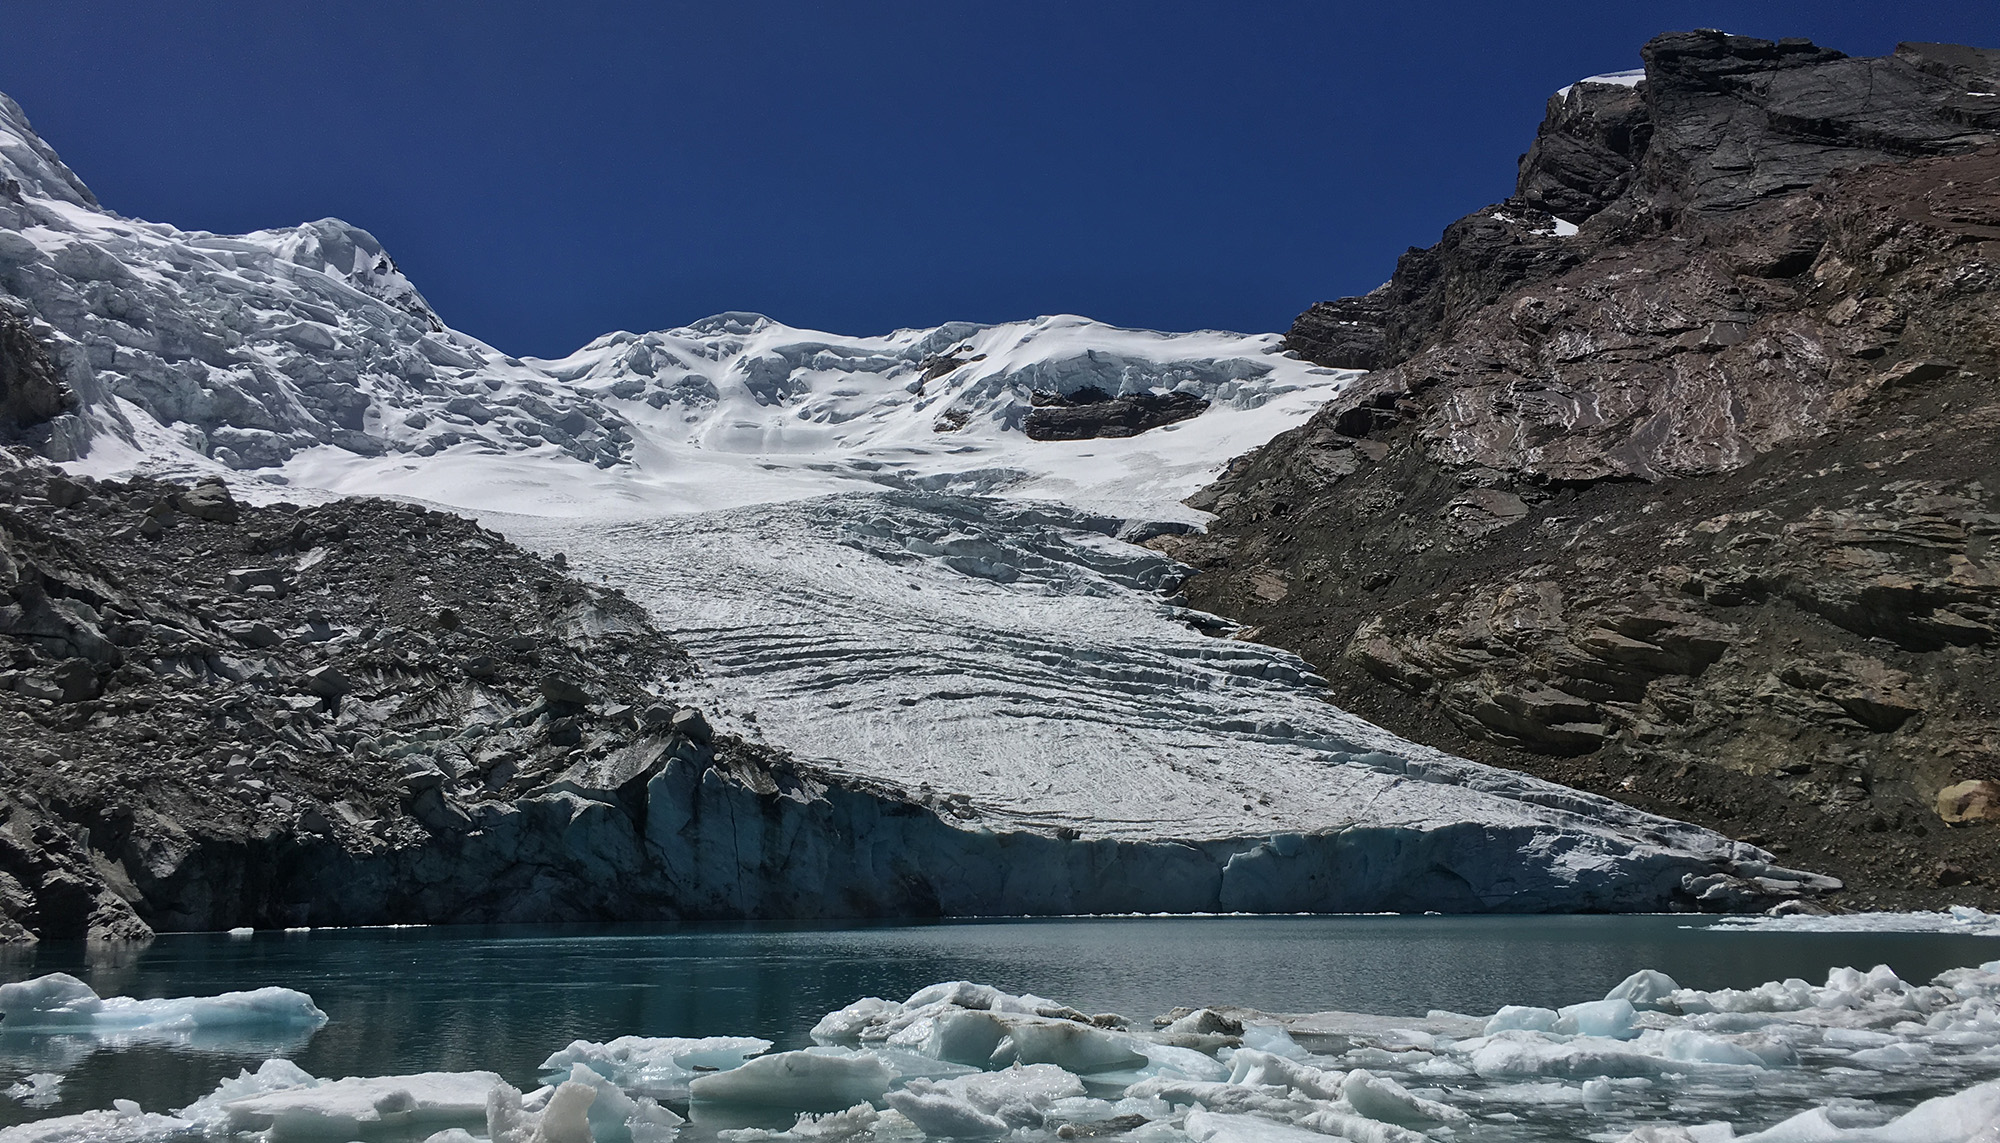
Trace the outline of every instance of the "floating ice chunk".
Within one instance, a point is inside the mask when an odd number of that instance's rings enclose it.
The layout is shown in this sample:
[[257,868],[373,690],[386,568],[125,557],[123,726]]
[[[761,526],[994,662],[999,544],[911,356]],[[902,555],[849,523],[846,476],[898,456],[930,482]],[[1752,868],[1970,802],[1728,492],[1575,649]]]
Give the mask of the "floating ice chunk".
[[[945,1081],[912,1081],[904,1090],[940,1093],[957,1099],[982,1113],[997,1118],[1009,1128],[1042,1126],[1049,1106],[1057,1100],[1083,1097],[1086,1093],[1085,1085],[1077,1076],[1049,1063],[1011,1067],[997,1072],[973,1074]],[[900,1093],[890,1093],[890,1104],[903,1110],[894,1097]]]
[[915,1085],[887,1094],[889,1104],[928,1136],[949,1138],[994,1138],[1009,1132],[1009,1127],[1005,1121],[946,1093]]
[[27,1107],[36,1108],[51,1106],[60,1100],[59,1092],[63,1079],[61,1074],[44,1072],[30,1074],[5,1090],[5,1095]]
[[771,1041],[752,1037],[658,1038],[628,1036],[601,1043],[577,1040],[550,1056],[541,1064],[543,1082],[554,1083],[568,1076],[572,1068],[580,1064],[629,1093],[676,1101],[687,1097],[689,1083],[700,1071],[726,1071],[741,1066],[744,1060],[771,1049]]
[[1508,1005],[1498,1010],[1486,1023],[1485,1034],[1491,1036],[1503,1031],[1516,1030],[1538,1032],[1547,1032],[1553,1030],[1560,1015],[1553,1009],[1528,1006]]
[[675,1129],[685,1122],[682,1117],[646,1096],[634,1098],[586,1065],[579,1063],[573,1065],[568,1080],[558,1085],[550,1100],[551,1107],[564,1088],[580,1085],[591,1089],[595,1094],[588,1106],[589,1133],[596,1143],[656,1143],[673,1137]]
[[1754,1067],[1761,1068],[1767,1065],[1762,1057],[1739,1044],[1714,1035],[1687,1028],[1651,1030],[1639,1037],[1638,1050],[1666,1061]]
[[1679,990],[1680,986],[1667,974],[1652,969],[1643,969],[1634,973],[1612,989],[1604,999],[1629,1001],[1636,1009],[1658,1009],[1669,995]]
[[1953,906],[1944,912],[1864,913],[1833,915],[1758,916],[1724,919],[1708,927],[1710,931],[1849,932],[1916,932],[1992,936],[2000,936],[2000,915],[1965,906]]
[[1175,1045],[1152,1042],[1140,1037],[1129,1037],[1128,1042],[1133,1050],[1145,1056],[1148,1062],[1139,1069],[1134,1079],[1158,1074],[1200,1080],[1218,1081],[1228,1079],[1231,1068],[1213,1057],[1195,1049]]
[[912,1050],[937,1059],[963,1064],[985,1066],[1008,1035],[1011,1026],[1002,1018],[988,1011],[939,1006],[939,1011],[918,1018],[886,1038],[887,1044]]
[[914,1009],[933,1004],[946,1004],[961,1008],[1049,1016],[1074,1014],[1074,1010],[1051,1000],[1029,994],[1015,995],[1007,993],[993,986],[964,981],[957,981],[932,985],[918,991],[905,1002],[905,1009]]
[[1295,1120],[1297,1125],[1353,1143],[1430,1143],[1431,1137],[1424,1132],[1337,1110],[1348,1105],[1336,1103],[1333,1107],[1328,1107],[1305,1114]]
[[212,996],[138,1000],[125,997],[99,998],[87,984],[68,974],[56,973],[30,980],[0,986],[0,1020],[9,1032],[30,1031],[106,1034],[155,1033],[182,1033],[205,1029],[281,1026],[319,1028],[328,1018],[305,993],[283,988],[264,988]]
[[539,1116],[535,1132],[536,1143],[592,1143],[593,1138],[589,1114],[598,1092],[592,1085],[580,1082],[566,1081],[555,1087]]
[[1132,1036],[1114,1033],[1066,1020],[1036,1019],[1009,1022],[1006,1035],[992,1051],[989,1062],[996,1067],[1011,1064],[1053,1064],[1067,1071],[1084,1075],[1146,1067],[1150,1058],[1138,1050]]
[[1558,1017],[1551,1030],[1557,1034],[1594,1036],[1615,1039],[1628,1039],[1638,1034],[1635,1027],[1636,1011],[1629,999],[1617,998],[1565,1006],[1559,1010]]
[[1802,1113],[1767,1130],[1742,1137],[1737,1143],[1985,1143],[2000,1138],[2000,1080],[1983,1083],[1957,1094],[1927,1100],[1891,1122],[1877,1126],[1845,1127],[1834,1122],[1825,1107]]
[[485,1119],[489,1093],[504,1084],[495,1072],[437,1072],[385,1077],[357,1077],[292,1086],[220,1102],[219,1108],[231,1133],[267,1131],[269,1143],[285,1143],[289,1140],[351,1140],[387,1134],[409,1135],[415,1128],[461,1126]]
[[10,1032],[22,1030],[70,1030],[91,1026],[104,1003],[91,988],[79,979],[64,973],[54,973],[26,981],[0,985],[0,1022]]
[[691,1100],[699,1102],[754,1105],[796,1111],[833,1111],[881,1099],[896,1076],[893,1070],[876,1054],[820,1047],[753,1058],[734,1070],[701,1075],[690,1083]]
[[1468,1063],[1480,1077],[1553,1076],[1572,1078],[1653,1076],[1699,1064],[1764,1066],[1760,1057],[1730,1042],[1688,1029],[1675,1029],[1668,1033],[1645,1033],[1634,1043],[1591,1037],[1557,1040],[1535,1033],[1508,1031],[1468,1044]]
[[193,1140],[199,1136],[193,1124],[171,1116],[144,1112],[132,1101],[119,1100],[113,1110],[94,1110],[75,1115],[50,1118],[0,1129],[0,1143],[169,1143],[176,1140]]
[[1309,1053],[1295,1042],[1283,1026],[1267,1024],[1247,1024],[1243,1026],[1242,1039],[1243,1047],[1296,1060],[1306,1059]]
[[844,1110],[816,1115],[801,1114],[792,1128],[779,1132],[753,1128],[721,1130],[716,1137],[723,1143],[841,1143],[870,1135],[882,1117],[869,1103],[859,1103]]
[[1199,1143],[1329,1143],[1329,1136],[1316,1131],[1283,1125],[1260,1117],[1238,1114],[1222,1114],[1197,1109],[1188,1114],[1185,1131],[1189,1137]]
[[1342,1096],[1363,1116],[1389,1123],[1411,1127],[1470,1122],[1470,1115],[1446,1104],[1416,1096],[1394,1080],[1357,1068],[1348,1074],[1342,1088]]
[[886,1023],[888,1019],[900,1015],[906,1010],[903,1004],[868,996],[835,1012],[826,1014],[809,1033],[815,1041],[828,1044],[857,1043],[863,1032],[871,1026]]
[[1231,1057],[1228,1083],[1255,1086],[1283,1086],[1313,1099],[1336,1100],[1341,1097],[1346,1075],[1341,1072],[1324,1070],[1264,1051],[1246,1048],[1239,1050]]
[[197,1125],[207,1134],[223,1134],[228,1130],[229,1116],[226,1107],[231,1102],[283,1090],[319,1086],[320,1081],[289,1060],[269,1058],[254,1072],[244,1069],[234,1079],[224,1079],[212,1093],[179,1110],[176,1115]]
[[[1690,1129],[1676,1125],[1647,1125],[1635,1129],[1620,1138],[1616,1143],[1709,1143],[1691,1133]],[[1733,1134],[1723,1137],[1723,1143],[1734,1138]]]
[[1857,1051],[1848,1056],[1848,1062],[1872,1068],[1891,1069],[1922,1066],[1935,1059],[1936,1053],[1929,1045],[1921,1043],[1896,1043],[1882,1047]]

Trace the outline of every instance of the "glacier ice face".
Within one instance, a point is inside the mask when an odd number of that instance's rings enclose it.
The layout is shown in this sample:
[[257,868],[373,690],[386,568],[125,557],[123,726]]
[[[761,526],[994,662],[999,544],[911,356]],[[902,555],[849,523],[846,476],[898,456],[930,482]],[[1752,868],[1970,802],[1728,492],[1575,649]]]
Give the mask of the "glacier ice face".
[[[769,740],[832,776],[897,790],[969,834],[1032,835],[1105,847],[1083,870],[1047,868],[1017,844],[1011,876],[968,866],[961,888],[940,887],[944,912],[1666,908],[1688,879],[1769,855],[1609,801],[1464,761],[1398,738],[1327,704],[1303,661],[1272,648],[1205,635],[1165,595],[1185,569],[1117,538],[1121,521],[1052,504],[881,491],[698,515],[611,522],[492,516],[489,521],[536,547],[564,551],[579,571],[608,578],[663,620],[706,669],[692,692],[725,729]],[[962,858],[920,838],[905,838],[933,873]]]

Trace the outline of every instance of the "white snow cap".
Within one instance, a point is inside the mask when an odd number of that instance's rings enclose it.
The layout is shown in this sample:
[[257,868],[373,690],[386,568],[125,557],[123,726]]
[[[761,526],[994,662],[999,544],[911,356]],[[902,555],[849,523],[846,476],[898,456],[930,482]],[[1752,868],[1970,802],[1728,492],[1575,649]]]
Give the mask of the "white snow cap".
[[1629,87],[1634,87],[1645,80],[1646,76],[1644,68],[1639,68],[1590,76],[1560,88],[1555,94],[1559,97],[1565,97],[1577,86],[1588,84]]

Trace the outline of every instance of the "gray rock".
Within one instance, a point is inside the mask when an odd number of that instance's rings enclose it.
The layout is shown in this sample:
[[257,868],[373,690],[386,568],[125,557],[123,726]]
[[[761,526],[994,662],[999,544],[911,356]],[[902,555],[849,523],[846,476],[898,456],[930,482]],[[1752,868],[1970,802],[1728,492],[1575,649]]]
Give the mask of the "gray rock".
[[175,507],[189,516],[217,523],[234,524],[239,520],[240,509],[225,483],[217,478],[203,481],[190,490],[175,497]]
[[586,705],[593,701],[593,695],[573,679],[567,676],[553,672],[544,674],[540,680],[540,689],[544,697],[551,702],[578,706]]
[[338,698],[352,692],[354,688],[352,680],[336,666],[328,665],[307,672],[305,676],[305,685],[310,692],[325,698]]
[[287,593],[288,575],[284,568],[270,566],[229,569],[224,576],[224,586],[229,590],[246,594],[256,588],[265,588],[280,598]]
[[669,721],[670,729],[699,744],[710,744],[713,740],[713,731],[702,712],[693,708],[681,708],[674,712]]

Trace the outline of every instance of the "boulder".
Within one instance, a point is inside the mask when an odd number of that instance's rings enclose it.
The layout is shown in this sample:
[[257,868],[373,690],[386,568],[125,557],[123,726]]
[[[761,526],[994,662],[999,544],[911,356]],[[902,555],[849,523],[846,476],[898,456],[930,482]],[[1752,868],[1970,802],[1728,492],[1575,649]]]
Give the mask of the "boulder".
[[571,677],[550,671],[540,678],[540,691],[550,703],[574,706],[586,706],[594,700],[592,694]]
[[2000,821],[2000,784],[1990,780],[1969,780],[1953,784],[1939,791],[1936,800],[1937,814],[1947,823],[1956,824],[1984,821]]
[[312,693],[323,698],[336,699],[349,693],[354,689],[352,680],[336,666],[326,665],[307,672],[304,678],[306,689]]
[[240,509],[225,483],[221,479],[210,478],[202,481],[192,489],[177,496],[173,505],[180,511],[195,518],[223,524],[235,524],[240,516]]

